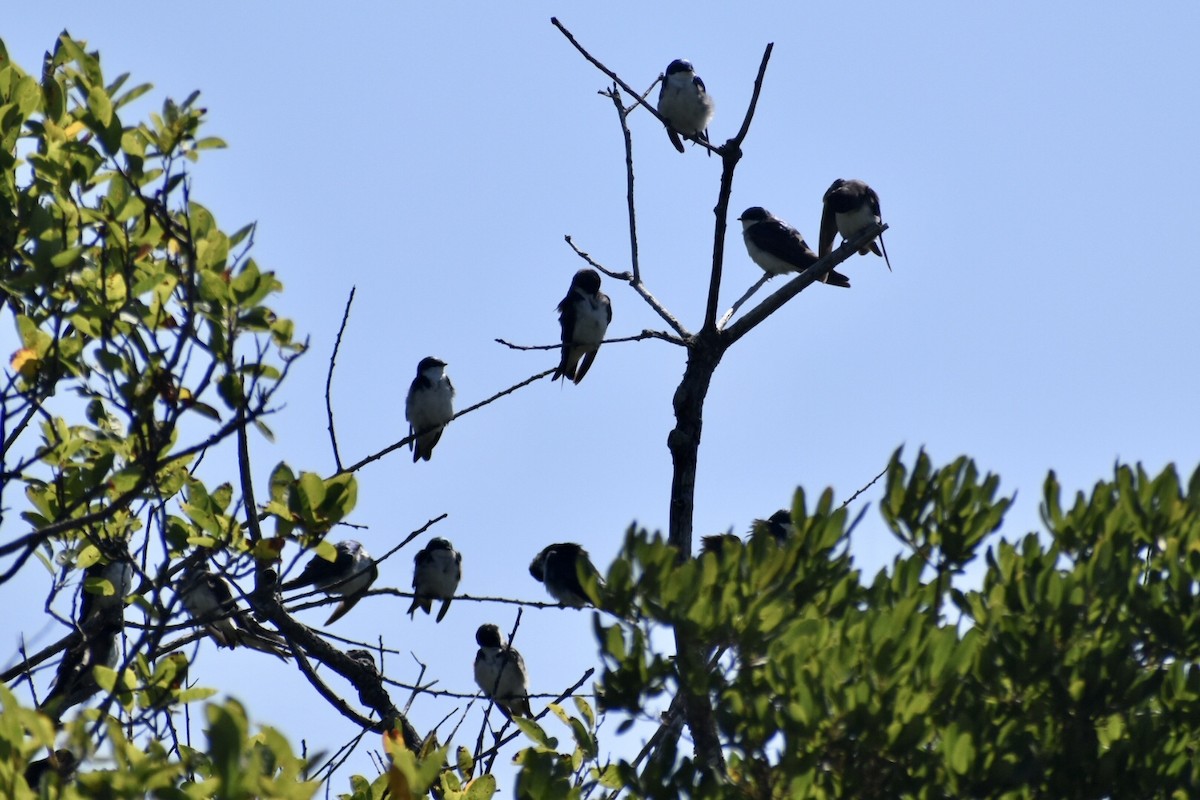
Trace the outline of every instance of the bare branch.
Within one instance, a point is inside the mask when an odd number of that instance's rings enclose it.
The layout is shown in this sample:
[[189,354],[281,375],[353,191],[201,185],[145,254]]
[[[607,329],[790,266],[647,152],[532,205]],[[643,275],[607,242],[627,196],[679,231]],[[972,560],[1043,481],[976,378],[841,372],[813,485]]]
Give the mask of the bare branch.
[[331,354],[329,364],[325,389],[325,395],[328,424],[328,431],[330,436],[336,467],[339,472],[343,468],[334,428],[334,419],[331,398],[331,392],[332,380],[336,359],[347,323],[350,310],[356,291],[356,287],[352,287],[346,303],[342,320],[335,341],[335,345]]
[[743,296],[739,298],[723,316],[717,324],[718,331],[722,329],[748,299],[754,295],[774,274],[765,272],[763,276],[750,287]]
[[[458,412],[444,425],[438,427],[442,428],[461,417],[493,402],[555,372],[555,367],[536,374],[495,394],[484,400]],[[353,473],[378,460],[390,453],[414,441],[419,436],[437,428],[432,428],[428,430],[423,430],[406,437],[376,453],[366,457],[353,465],[341,469],[329,477],[335,477],[342,474]]]
[[841,507],[844,508],[860,496],[872,486],[887,472],[888,467],[887,465],[870,481],[859,489],[845,501],[843,503]]
[[[602,340],[599,344],[611,344],[638,341],[649,339],[658,339],[682,346],[687,345],[683,340],[671,334],[647,329],[636,335]],[[548,345],[518,345],[497,337],[494,341],[515,350],[527,351],[548,350],[557,350],[562,347],[561,343]]]
[[622,104],[620,92],[615,82],[612,89],[604,93],[613,101],[617,112],[624,143],[627,185],[627,206],[629,225],[631,260],[631,267],[633,275],[632,282],[636,284],[641,282],[638,253],[638,244],[636,226],[636,212],[634,196],[634,177],[631,133],[627,123],[627,113]]

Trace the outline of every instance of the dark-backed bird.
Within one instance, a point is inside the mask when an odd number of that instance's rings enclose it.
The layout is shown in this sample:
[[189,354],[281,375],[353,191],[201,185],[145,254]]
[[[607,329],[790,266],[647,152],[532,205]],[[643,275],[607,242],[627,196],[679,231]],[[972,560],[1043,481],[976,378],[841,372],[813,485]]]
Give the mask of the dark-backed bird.
[[109,541],[102,549],[102,558],[85,569],[80,598],[80,619],[85,622],[93,617],[110,609],[117,609],[118,616],[123,616],[125,598],[131,593],[134,574],[134,566],[125,541]]
[[408,612],[411,618],[419,608],[429,615],[434,600],[439,599],[443,601],[436,619],[438,623],[444,618],[461,579],[461,556],[445,538],[433,538],[414,556],[413,593],[413,600]]
[[581,608],[594,604],[588,595],[580,579],[581,573],[593,576],[600,585],[604,585],[584,548],[575,543],[558,543],[545,547],[532,561],[529,568],[530,574],[538,581],[543,583],[548,593],[561,604],[576,608]]
[[289,658],[287,641],[279,634],[260,625],[248,611],[240,606],[232,584],[223,576],[212,573],[205,560],[187,566],[179,590],[179,597],[184,607],[196,622],[203,625],[206,631],[218,646],[229,648],[242,646],[268,653],[285,660]]
[[601,277],[595,269],[586,268],[576,271],[567,294],[557,307],[560,322],[562,347],[560,363],[553,376],[551,381],[564,377],[578,384],[590,369],[612,318],[611,302],[607,295],[600,291]]
[[696,75],[692,63],[683,59],[676,59],[669,64],[663,77],[656,109],[668,124],[667,131],[671,143],[682,154],[685,150],[679,134],[691,137],[704,142],[708,141],[707,127],[714,113],[714,104],[707,92],[703,81]]
[[446,363],[434,357],[426,357],[419,362],[416,376],[410,386],[406,399],[405,414],[410,426],[410,435],[417,434],[415,440],[410,443],[414,462],[422,459],[429,461],[435,446],[442,436],[443,426],[453,418],[453,401],[455,390],[445,371]]
[[[835,235],[840,233],[844,240],[852,239],[867,227],[881,222],[880,202],[877,193],[863,181],[855,179],[848,180],[836,179],[822,198],[824,204],[819,237],[819,256],[832,252]],[[872,252],[885,258],[885,263],[891,272],[890,262],[880,234],[878,241],[871,241],[858,252],[863,255]]]
[[[739,218],[743,225],[743,235],[747,250],[753,261],[765,271],[772,275],[803,271],[814,264],[818,258],[797,230],[762,207],[755,206],[745,210]],[[848,277],[832,269],[822,280],[832,285],[849,288],[850,284]]]
[[378,577],[378,567],[363,545],[355,540],[344,540],[336,544],[336,558],[331,561],[315,554],[306,565],[299,576],[286,582],[280,587],[283,592],[302,587],[312,586],[328,595],[343,598],[325,624],[332,624],[351,610]]
[[505,715],[510,718],[514,715],[533,717],[528,697],[528,679],[524,661],[519,652],[506,642],[498,627],[493,624],[484,624],[477,629],[476,638],[479,648],[475,657],[474,670],[476,683],[487,697],[493,700]]
[[57,721],[70,708],[84,702],[101,690],[94,674],[94,667],[101,666],[112,669],[117,666],[120,656],[120,638],[123,632],[123,618],[112,613],[102,613],[95,615],[74,634],[73,640],[69,643],[58,668],[55,681],[48,695],[41,706],[41,710]]

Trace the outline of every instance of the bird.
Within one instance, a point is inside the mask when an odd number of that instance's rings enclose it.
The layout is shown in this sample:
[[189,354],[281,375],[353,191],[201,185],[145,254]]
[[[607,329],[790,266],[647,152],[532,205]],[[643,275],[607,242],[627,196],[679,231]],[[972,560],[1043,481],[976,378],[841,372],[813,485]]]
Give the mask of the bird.
[[[819,240],[819,255],[823,256],[832,251],[835,234],[840,233],[845,241],[854,237],[868,226],[882,222],[878,194],[863,181],[855,179],[845,180],[840,178],[834,181],[823,197],[823,208]],[[885,258],[885,263],[891,272],[890,262],[880,234],[878,242],[872,241],[858,251],[863,256],[869,252]]]
[[443,427],[453,416],[454,387],[445,372],[446,363],[434,357],[426,357],[419,362],[416,377],[411,384],[407,395],[405,408],[406,418],[410,425],[410,435],[417,433],[415,441],[410,443],[414,463],[421,459],[429,461],[435,446],[441,438]]
[[766,519],[756,519],[752,521],[751,536],[765,532],[773,537],[780,546],[786,544],[787,540],[795,531],[795,527],[792,521],[790,511],[781,508]]
[[666,122],[669,139],[678,152],[685,153],[679,133],[704,142],[708,141],[707,127],[714,113],[714,102],[706,91],[705,84],[695,73],[692,63],[683,59],[676,59],[669,64],[663,77],[656,109]]
[[[817,261],[818,257],[805,242],[802,236],[797,230],[762,207],[755,206],[745,210],[739,218],[743,225],[743,235],[747,250],[753,261],[769,274],[776,275],[794,271],[799,272],[809,267]],[[848,277],[832,269],[822,280],[833,285],[849,288],[850,282]]]
[[486,696],[493,700],[507,718],[511,719],[514,714],[526,717],[533,717],[528,697],[528,679],[524,661],[519,652],[506,642],[498,627],[490,623],[479,626],[475,638],[479,645],[474,664],[475,681]]
[[336,557],[332,562],[317,554],[307,563],[299,576],[283,584],[280,590],[285,591],[311,585],[329,595],[343,598],[342,602],[337,606],[325,624],[331,624],[345,615],[362,597],[378,577],[378,567],[363,545],[355,540],[344,540],[336,544]]
[[179,591],[180,600],[193,619],[204,626],[207,633],[219,646],[230,648],[243,646],[274,655],[286,661],[289,657],[286,639],[256,622],[248,611],[239,607],[232,584],[223,576],[212,573],[204,560],[186,567]]
[[548,593],[558,602],[569,607],[580,608],[594,604],[582,584],[579,574],[584,573],[594,576],[599,585],[604,585],[587,553],[578,543],[559,543],[547,546],[532,561],[529,568],[530,573],[535,580],[543,583]]
[[57,775],[60,785],[64,785],[72,779],[78,767],[79,760],[72,751],[65,749],[56,749],[50,756],[30,762],[24,772],[25,781],[31,789],[37,791],[44,776],[49,775]]
[[722,534],[705,535],[701,539],[701,549],[702,553],[713,553],[719,560],[724,556],[726,549],[734,545],[740,546],[743,544],[741,539],[730,531]]
[[95,616],[77,630],[69,644],[59,665],[54,683],[49,694],[41,705],[41,710],[49,715],[57,722],[68,709],[89,699],[101,689],[92,670],[99,665],[111,669],[116,668],[120,655],[119,641],[123,631],[123,617],[113,613],[104,613]]
[[601,277],[595,269],[586,268],[575,272],[567,294],[557,306],[561,328],[562,352],[560,363],[552,377],[552,381],[563,377],[578,384],[589,371],[612,318],[612,309],[609,297],[600,291]]
[[80,612],[79,619],[85,622],[98,614],[105,613],[109,608],[117,609],[118,614],[123,615],[124,600],[132,591],[134,566],[125,541],[112,541],[106,547],[107,553],[99,560],[85,568],[80,597]]
[[433,538],[414,556],[413,593],[413,600],[408,612],[411,618],[419,607],[427,614],[431,613],[432,601],[440,598],[443,602],[435,621],[440,622],[445,616],[461,578],[461,555],[456,551],[448,540],[441,538]]

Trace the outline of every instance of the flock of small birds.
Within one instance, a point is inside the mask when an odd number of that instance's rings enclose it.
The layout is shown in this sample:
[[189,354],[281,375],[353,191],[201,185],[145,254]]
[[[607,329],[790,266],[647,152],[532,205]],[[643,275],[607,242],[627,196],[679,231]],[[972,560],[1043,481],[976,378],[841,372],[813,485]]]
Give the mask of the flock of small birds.
[[[99,692],[92,668],[98,665],[114,668],[119,661],[119,639],[124,629],[124,599],[132,590],[133,564],[124,542],[109,542],[101,560],[85,569],[85,585],[102,579],[115,588],[111,595],[82,591],[78,628],[59,666],[55,682],[40,708],[56,720],[67,710]],[[881,220],[878,194],[863,181],[836,179],[824,194],[818,252],[814,253],[798,230],[760,206],[749,207],[739,216],[749,257],[770,276],[803,271],[831,251],[837,234],[847,241]],[[250,612],[238,605],[239,595],[228,579],[210,571],[206,560],[195,560],[186,567],[178,591],[182,605],[220,647],[250,647],[286,660],[290,657],[284,637],[258,623]],[[589,268],[576,271],[567,293],[557,307],[561,331],[561,358],[552,378],[580,382],[590,370],[612,319],[611,299],[601,291],[600,273]],[[280,590],[310,589],[341,599],[325,624],[333,624],[349,612],[379,576],[378,566],[359,541],[339,541],[333,561],[315,555],[296,578],[283,583]],[[421,359],[404,403],[414,462],[430,460],[446,426],[453,418],[454,389],[442,360],[432,356]],[[708,129],[715,106],[689,60],[677,59],[667,65],[656,106],[672,146],[685,153],[682,137],[703,145],[711,156]],[[507,716],[532,716],[525,662],[495,624],[483,624],[476,632],[475,680],[482,692]],[[528,569],[559,604],[580,609],[593,604],[580,576],[590,576],[597,587],[603,584],[586,551],[576,543],[555,543],[541,550]],[[462,576],[462,557],[447,539],[434,537],[414,558],[412,617],[418,609],[429,615],[435,601],[441,601],[436,620],[445,618]],[[78,765],[72,752],[58,749],[50,757],[32,763],[26,777],[35,788],[44,775],[64,776]],[[757,527],[782,540],[791,528],[789,513],[781,510]],[[703,550],[720,554],[731,534],[704,537]],[[891,268],[881,237],[859,251],[882,256]],[[823,282],[849,288],[849,278],[831,270]],[[370,652],[355,649],[349,655],[374,665]]]

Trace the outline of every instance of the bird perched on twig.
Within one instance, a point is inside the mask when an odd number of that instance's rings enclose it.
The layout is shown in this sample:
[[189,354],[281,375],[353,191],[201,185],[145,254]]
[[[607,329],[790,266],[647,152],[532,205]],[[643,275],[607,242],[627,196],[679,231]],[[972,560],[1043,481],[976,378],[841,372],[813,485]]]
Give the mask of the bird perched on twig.
[[378,577],[378,567],[363,545],[355,540],[345,540],[336,544],[336,557],[332,562],[319,555],[314,555],[306,565],[299,576],[282,584],[281,590],[286,591],[310,585],[328,595],[344,598],[324,624],[329,625],[341,618],[358,602]]
[[193,619],[204,626],[206,631],[218,646],[230,648],[243,646],[276,656],[286,661],[289,657],[287,642],[281,635],[266,628],[256,621],[248,611],[239,606],[233,585],[224,577],[211,572],[206,561],[199,561],[187,567],[179,591],[180,600]]
[[[761,207],[747,208],[739,218],[743,225],[743,235],[747,250],[753,261],[765,271],[772,275],[804,271],[819,259],[804,240],[799,231]],[[849,278],[832,269],[822,280],[832,285],[849,288],[850,284]]]
[[[823,196],[823,211],[819,239],[819,255],[823,256],[832,251],[835,234],[840,233],[844,240],[852,239],[867,227],[881,222],[880,202],[877,193],[863,181],[855,179],[847,180],[837,178]],[[885,258],[885,263],[891,272],[890,262],[880,234],[878,243],[871,241],[859,251],[860,256],[872,252]]]
[[577,543],[558,543],[545,547],[531,562],[529,570],[534,579],[543,583],[548,593],[561,604],[576,608],[594,605],[581,582],[581,573],[593,576],[600,586],[604,585],[586,551]]
[[94,667],[101,666],[112,669],[117,666],[120,655],[120,637],[123,632],[123,617],[108,612],[92,616],[76,633],[75,637],[68,645],[57,671],[56,678],[49,694],[41,705],[41,710],[57,722],[67,710],[89,699],[101,689],[94,675]]
[[410,386],[406,400],[406,418],[410,425],[410,435],[417,434],[415,440],[410,443],[414,462],[422,459],[430,461],[433,449],[440,439],[445,426],[453,416],[454,387],[445,372],[446,363],[434,357],[426,357],[419,362],[416,376]]
[[44,776],[56,775],[61,787],[73,778],[80,760],[68,749],[56,749],[50,756],[30,762],[26,768],[24,774],[25,781],[31,789],[37,791]]
[[125,598],[132,592],[134,566],[125,541],[108,541],[102,549],[104,554],[100,560],[85,568],[80,597],[80,620],[85,622],[98,614],[104,613],[109,609],[116,609],[117,614],[123,616]]
[[676,59],[669,64],[663,77],[657,104],[658,113],[668,122],[667,132],[672,145],[681,153],[685,152],[679,133],[708,143],[707,127],[712,118],[715,109],[713,101],[706,91],[705,84],[695,73],[692,62],[682,59]]
[[486,696],[492,700],[510,720],[514,714],[526,717],[533,717],[528,697],[528,679],[524,661],[519,652],[506,642],[498,627],[492,623],[479,626],[475,638],[479,646],[474,663],[475,681]]
[[435,621],[440,622],[445,616],[461,579],[461,555],[456,551],[448,540],[441,538],[433,538],[414,556],[413,593],[413,600],[408,612],[411,618],[419,608],[429,615],[434,600],[440,598],[443,602]]
[[752,520],[751,536],[765,532],[773,537],[778,545],[784,546],[795,531],[795,527],[792,521],[790,511],[781,508],[764,520],[758,519]]
[[612,310],[610,298],[600,290],[601,280],[599,273],[594,269],[587,268],[576,271],[567,294],[557,307],[561,328],[562,352],[560,363],[553,376],[552,381],[564,377],[578,385],[590,369],[612,318]]

